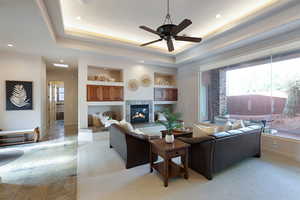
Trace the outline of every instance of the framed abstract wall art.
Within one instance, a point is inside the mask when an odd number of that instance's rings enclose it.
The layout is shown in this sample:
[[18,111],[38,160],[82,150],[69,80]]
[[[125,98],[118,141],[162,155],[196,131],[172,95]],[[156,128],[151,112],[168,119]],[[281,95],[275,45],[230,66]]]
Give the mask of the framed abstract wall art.
[[32,110],[33,108],[33,87],[32,89],[33,84],[32,82],[26,81],[6,81],[6,109],[7,111],[20,110]]

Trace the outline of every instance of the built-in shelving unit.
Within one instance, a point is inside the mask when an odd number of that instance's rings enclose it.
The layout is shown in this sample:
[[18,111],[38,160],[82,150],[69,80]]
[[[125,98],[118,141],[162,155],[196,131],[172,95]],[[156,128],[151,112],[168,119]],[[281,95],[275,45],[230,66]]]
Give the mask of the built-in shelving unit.
[[170,87],[174,88],[175,87],[176,89],[176,75],[172,74],[168,74],[155,72],[154,75],[154,81],[155,87],[166,88],[170,88]]
[[[119,69],[92,66],[88,66],[87,89],[87,101],[90,102],[120,102],[124,101],[124,89],[123,74],[123,70]],[[102,103],[98,103],[99,106]],[[114,103],[117,104],[119,103]]]
[[111,68],[99,67],[93,66],[89,66],[88,69],[88,78],[87,76],[88,81],[99,82],[108,84],[109,83],[119,83],[123,82],[123,70],[119,69]]
[[178,88],[176,86],[168,85],[156,85],[153,87],[158,88]]
[[174,111],[176,107],[178,96],[178,91],[176,81],[176,76],[175,74],[155,73],[154,74],[154,112],[155,120],[157,120],[158,114],[159,112],[163,112],[166,108],[171,109],[169,110]]
[[123,106],[125,105],[124,101],[106,101],[104,102],[89,102],[87,103],[89,107],[90,106],[115,106],[120,105],[118,106]]
[[168,105],[173,104],[177,104],[177,101],[154,101],[154,105],[167,105],[170,104]]
[[96,85],[111,86],[124,86],[124,82],[112,82],[98,81],[88,81],[87,84],[90,85]]
[[[101,113],[108,112],[114,112],[118,116],[117,120],[123,119],[125,115],[124,89],[124,85],[123,70],[121,69],[111,68],[92,66],[88,66],[86,88],[87,86],[87,94],[86,101],[88,108],[88,118],[90,118],[96,114]],[[93,123],[89,124],[94,131],[96,125]]]
[[155,83],[154,90],[154,100],[156,103],[154,104],[174,104],[174,102],[176,102],[178,98],[178,91],[176,85],[176,75],[174,74],[168,74],[158,73],[154,73],[154,79]]

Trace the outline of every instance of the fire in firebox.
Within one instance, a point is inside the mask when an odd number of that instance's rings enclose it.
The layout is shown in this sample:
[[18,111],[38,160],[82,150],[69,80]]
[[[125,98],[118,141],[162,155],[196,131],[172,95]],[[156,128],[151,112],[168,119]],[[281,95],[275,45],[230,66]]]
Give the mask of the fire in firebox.
[[132,119],[141,118],[145,119],[145,115],[142,113],[137,112],[133,115]]

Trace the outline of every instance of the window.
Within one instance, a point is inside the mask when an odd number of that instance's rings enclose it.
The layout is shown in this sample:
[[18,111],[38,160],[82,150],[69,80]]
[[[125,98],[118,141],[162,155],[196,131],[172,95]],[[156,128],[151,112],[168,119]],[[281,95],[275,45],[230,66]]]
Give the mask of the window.
[[252,63],[247,66],[239,65],[218,69],[216,74],[216,70],[210,73],[210,79],[208,88],[210,88],[207,107],[208,106],[210,111],[213,115],[211,119],[218,117],[236,120],[237,119],[244,120],[250,122],[260,122],[265,123],[265,133],[270,134],[297,139],[300,139],[300,57],[289,59],[277,59],[274,63],[271,59],[266,59],[262,62]]
[[64,101],[64,88],[58,88],[57,91],[57,101],[59,102]]

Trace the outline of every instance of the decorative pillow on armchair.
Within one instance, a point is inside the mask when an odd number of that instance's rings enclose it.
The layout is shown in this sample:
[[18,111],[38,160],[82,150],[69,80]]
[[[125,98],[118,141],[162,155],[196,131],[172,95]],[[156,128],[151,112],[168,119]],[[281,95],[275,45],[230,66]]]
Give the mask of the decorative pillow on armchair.
[[124,120],[122,120],[122,122],[121,120],[119,125],[126,130],[130,132],[133,132],[134,130],[133,125],[132,127],[131,123],[127,122]]

